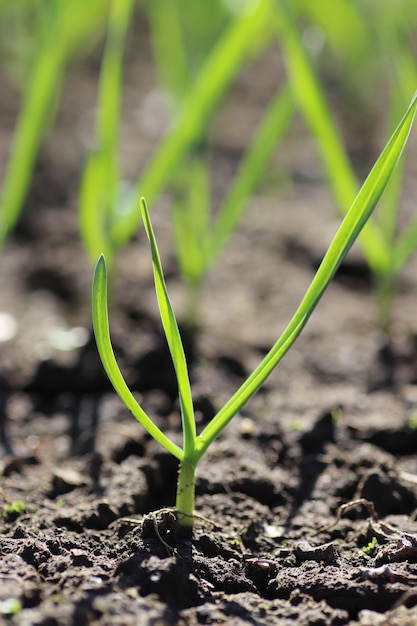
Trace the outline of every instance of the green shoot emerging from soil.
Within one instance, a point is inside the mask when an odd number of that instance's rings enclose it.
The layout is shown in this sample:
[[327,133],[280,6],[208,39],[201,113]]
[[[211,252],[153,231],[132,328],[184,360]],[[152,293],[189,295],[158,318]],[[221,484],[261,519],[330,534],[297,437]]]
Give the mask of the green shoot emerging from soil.
[[127,407],[150,434],[164,447],[180,461],[176,502],[179,523],[185,526],[192,526],[194,510],[195,474],[198,464],[210,445],[230,421],[257,391],[293,344],[301,332],[340,264],[364,226],[382,194],[406,143],[414,119],[417,102],[417,93],[401,122],[387,144],[344,219],[296,313],[279,339],[254,371],[204,429],[201,433],[197,435],[187,365],[175,315],[169,299],[155,237],[145,200],[141,200],[142,217],[151,248],[155,286],[161,319],[177,377],[183,433],[183,444],[181,448],[166,436],[138,404],[129,389],[120,371],[114,356],[110,338],[107,305],[107,269],[104,255],[100,256],[95,269],[92,291],[92,310],[94,330],[99,353],[105,369],[115,389]]
[[[281,22],[279,32],[290,85],[295,100],[313,137],[317,139],[320,154],[334,198],[342,213],[346,214],[359,188],[356,175],[330,109],[322,84],[306,49],[291,8],[291,3],[281,1],[275,3]],[[358,239],[365,259],[373,275],[375,287],[379,326],[385,332],[389,331],[397,279],[400,272],[417,249],[417,215],[400,226],[399,205],[403,168],[398,168],[385,195],[377,216],[372,217]],[[378,55],[386,59],[384,66],[390,85],[387,107],[390,134],[395,127],[397,120],[414,90],[417,82],[417,68],[410,47],[402,44],[398,35],[398,23],[379,12],[378,25],[372,37],[374,46],[380,44]],[[344,20],[361,20],[359,4],[346,2]],[[369,27],[369,32],[373,34],[374,22]],[[371,7],[362,6],[366,13]]]

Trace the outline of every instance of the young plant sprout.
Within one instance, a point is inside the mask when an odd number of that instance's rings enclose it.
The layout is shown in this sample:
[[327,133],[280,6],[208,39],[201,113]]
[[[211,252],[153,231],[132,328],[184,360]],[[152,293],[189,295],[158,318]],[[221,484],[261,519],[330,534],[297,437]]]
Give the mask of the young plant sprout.
[[[14,134],[13,142],[4,175],[0,197],[0,250],[18,222],[29,188],[42,138],[47,127],[51,126],[56,111],[60,89],[67,63],[103,21],[103,0],[80,0],[75,2],[53,3],[45,3],[45,6],[34,9],[33,3],[21,3],[17,12],[15,3],[7,3],[12,11],[18,14],[21,9],[23,18],[22,29],[26,23],[30,25],[24,32],[23,41],[32,46],[36,53],[34,59],[32,54],[26,56],[31,72],[27,67],[17,68],[23,79],[22,88],[22,102]],[[22,39],[20,39],[18,59],[25,60],[25,54],[22,55]],[[6,3],[0,3],[0,9],[6,9]],[[9,29],[13,37],[15,29]]]
[[[287,75],[294,98],[312,135],[318,139],[318,147],[333,195],[342,213],[346,214],[359,188],[358,183],[345,146],[332,116],[322,85],[306,50],[289,3],[280,2],[275,5],[280,18],[279,34],[287,69]],[[378,322],[381,330],[388,332],[390,324],[397,277],[417,248],[417,215],[410,219],[403,227],[399,227],[399,203],[403,169],[399,167],[379,209],[378,219],[372,216],[358,240],[365,260],[373,274],[378,312]],[[384,67],[389,83],[389,97],[387,105],[390,131],[395,128],[396,122],[417,82],[417,67],[410,48],[404,44],[399,34],[399,25],[378,11],[378,20],[367,28],[372,35],[372,47],[380,45],[379,56],[387,58]],[[359,24],[362,18],[358,7],[351,3],[345,3],[345,17]]]
[[201,155],[189,159],[187,168],[183,168],[178,174],[174,189],[178,186],[178,197],[173,202],[172,220],[174,239],[181,274],[188,286],[188,307],[185,320],[186,325],[192,336],[198,328],[198,317],[201,288],[208,273],[226,246],[229,239],[235,231],[247,207],[249,199],[258,185],[267,165],[289,125],[294,112],[293,100],[288,86],[284,85],[278,89],[265,110],[263,116],[253,134],[251,142],[242,158],[226,195],[212,219],[210,208],[211,203],[208,167]]
[[168,294],[156,241],[145,200],[141,198],[141,213],[151,250],[155,287],[161,319],[177,378],[183,433],[183,446],[179,446],[166,436],[156,425],[135,400],[124,379],[115,359],[110,338],[107,304],[107,269],[104,255],[100,256],[95,269],[92,290],[92,311],[94,330],[99,353],[105,369],[116,391],[126,406],[154,439],[178,459],[180,464],[176,500],[176,506],[179,523],[184,526],[193,526],[195,490],[195,474],[198,464],[211,444],[231,420],[257,391],[293,344],[301,332],[340,264],[356,239],[380,198],[405,145],[414,119],[417,102],[417,92],[406,113],[373,168],[348,212],[328,249],[314,278],[294,316],[281,336],[255,370],[213,418],[201,433],[197,434],[187,365],[176,319]]
[[[202,284],[236,228],[280,141],[290,124],[294,111],[294,103],[288,84],[280,85],[265,109],[223,201],[212,219],[209,177],[209,164],[200,151],[191,149],[202,143],[207,129],[207,122],[212,116],[222,95],[226,92],[259,39],[264,47],[268,40],[264,32],[272,9],[268,0],[253,3],[251,10],[236,13],[214,45],[196,55],[206,59],[200,67],[195,67],[195,60],[189,52],[180,14],[180,3],[165,1],[166,12],[150,4],[148,8],[153,43],[160,74],[165,77],[166,87],[175,94],[172,127],[160,142],[136,184],[137,192],[132,192],[133,186],[122,180],[120,164],[120,123],[124,50],[134,5],[133,0],[113,0],[109,14],[107,39],[100,74],[95,148],[88,157],[82,177],[79,198],[79,220],[81,237],[86,251],[93,262],[103,252],[110,272],[119,248],[124,246],[136,234],[140,219],[140,198],[143,194],[151,202],[171,180],[174,200],[172,215],[174,239],[181,274],[187,286],[188,305],[183,326],[187,331],[192,346],[198,327],[198,309]],[[208,11],[213,18],[213,7]],[[208,14],[202,20],[207,24]]]
[[[133,3],[132,0],[113,0],[113,13],[109,15],[109,30],[100,78],[99,108],[103,112],[98,119],[96,136],[99,150],[88,159],[80,191],[80,216],[81,236],[88,255],[95,262],[100,252],[105,252],[109,268],[118,250],[127,244],[136,233],[141,219],[140,198],[143,194],[151,202],[158,196],[167,184],[177,176],[190,149],[200,143],[205,134],[207,125],[221,98],[228,89],[258,41],[269,41],[272,37],[272,31],[266,36],[266,25],[270,22],[271,8],[269,0],[262,0],[251,4],[251,8],[233,16],[216,42],[211,48],[197,74],[188,77],[189,87],[176,108],[170,129],[161,140],[133,187],[121,180],[119,169],[119,126],[121,90],[122,54]],[[107,190],[108,184],[112,187],[104,198],[103,189]],[[174,45],[172,37],[168,43],[172,51]],[[166,51],[167,41],[161,43]]]

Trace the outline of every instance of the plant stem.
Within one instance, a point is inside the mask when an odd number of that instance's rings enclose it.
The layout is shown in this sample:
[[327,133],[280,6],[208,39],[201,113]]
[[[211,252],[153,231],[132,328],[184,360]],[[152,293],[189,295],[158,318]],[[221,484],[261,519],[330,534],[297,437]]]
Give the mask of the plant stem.
[[200,312],[200,306],[202,286],[203,278],[198,281],[189,281],[187,284],[187,299],[185,317],[185,321],[187,328],[193,335],[197,333],[199,322],[198,320]]
[[193,523],[195,494],[195,464],[188,459],[183,459],[180,464],[177,487],[176,506],[178,513],[178,520],[180,525],[184,527],[192,527]]
[[390,274],[385,275],[376,275],[376,282],[375,286],[378,311],[378,324],[380,329],[388,335],[391,321],[393,304],[395,293],[394,275]]

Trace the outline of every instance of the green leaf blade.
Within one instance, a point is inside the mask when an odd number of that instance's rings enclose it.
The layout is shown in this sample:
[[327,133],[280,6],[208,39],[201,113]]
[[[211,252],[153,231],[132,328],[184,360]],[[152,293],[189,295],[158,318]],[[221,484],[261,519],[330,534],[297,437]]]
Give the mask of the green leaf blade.
[[104,252],[110,265],[115,252],[109,234],[112,215],[118,207],[119,198],[117,192],[120,185],[119,138],[124,50],[134,4],[133,0],[113,0],[109,13],[106,43],[100,73],[98,97],[98,112],[95,131],[97,148],[89,154],[83,173],[79,193],[79,213],[80,233],[87,253],[94,264],[99,253]]
[[[163,138],[158,148],[151,158],[136,186],[136,197],[145,196],[150,204],[168,181],[172,178],[190,146],[196,143],[206,131],[205,127],[215,107],[247,57],[254,43],[266,29],[267,21],[271,13],[269,0],[258,0],[252,8],[235,19],[217,43],[203,65],[190,90],[183,99],[183,104],[170,132]],[[140,219],[140,202],[135,200],[123,216],[112,224],[111,238],[116,248],[125,244],[136,233]]]
[[208,170],[208,165],[202,157],[197,156],[189,159],[183,171],[179,172],[178,179],[174,188],[177,192],[172,211],[172,222],[175,242],[180,270],[186,281],[196,289],[200,286],[208,270],[208,253],[211,237],[210,214],[210,184]]
[[[280,34],[290,82],[293,90],[294,96],[311,132],[318,140],[318,145],[334,196],[342,213],[346,214],[358,191],[358,183],[338,130],[335,124],[324,93],[305,49],[293,15],[289,3],[284,0],[275,0],[275,5],[281,22],[280,27]],[[364,255],[369,265],[374,272],[382,272],[387,270],[388,260],[388,247],[377,223],[371,220],[361,234],[360,243]]]
[[0,249],[18,221],[23,204],[28,192],[32,175],[41,141],[47,125],[52,123],[66,64],[73,52],[90,32],[102,23],[105,11],[102,0],[84,0],[81,7],[81,2],[58,3],[54,18],[44,38],[40,42],[36,57],[33,61],[33,67],[26,87],[13,138],[13,142],[4,175],[0,201]]
[[184,446],[184,458],[189,458],[194,451],[196,436],[194,412],[187,366],[184,350],[175,315],[170,301],[165,282],[160,257],[146,202],[142,197],[141,202],[141,209],[145,230],[149,240],[151,249],[155,286],[161,319],[177,378],[183,428]]
[[245,210],[249,199],[253,193],[261,178],[271,157],[289,126],[295,111],[294,101],[288,85],[284,85],[273,97],[264,114],[255,132],[250,145],[240,164],[236,175],[231,185],[227,195],[219,210],[213,229],[210,262],[214,263],[226,244],[230,236],[234,233]]
[[121,399],[126,406],[152,437],[177,458],[181,461],[183,457],[183,451],[164,434],[151,420],[136,401],[129,389],[117,364],[111,343],[109,327],[107,304],[107,271],[105,259],[102,254],[97,263],[94,274],[92,292],[92,313],[94,330],[98,351],[105,370],[114,388]]
[[374,209],[406,144],[415,116],[417,104],[417,91],[406,113],[376,163],[361,189],[335,236],[311,284],[294,316],[281,336],[257,368],[207,426],[198,438],[195,456],[199,459],[213,440],[247,401],[253,396],[293,344],[301,332],[338,268]]

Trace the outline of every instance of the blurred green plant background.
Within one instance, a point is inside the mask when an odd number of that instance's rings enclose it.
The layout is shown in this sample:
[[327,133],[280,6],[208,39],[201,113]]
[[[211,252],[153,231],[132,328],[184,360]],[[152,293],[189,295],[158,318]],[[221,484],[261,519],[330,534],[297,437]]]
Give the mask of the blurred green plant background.
[[[303,137],[314,137],[320,170],[341,214],[347,211],[373,161],[402,115],[417,87],[416,47],[417,7],[414,0],[212,0],[205,2],[181,0],[0,0],[0,60],[3,79],[11,85],[19,100],[12,139],[1,151],[0,236],[1,246],[16,226],[28,197],[43,142],[53,128],[61,106],[61,95],[73,67],[88,65],[97,69],[93,86],[96,110],[82,122],[88,136],[78,174],[78,205],[80,236],[92,264],[103,251],[111,265],[119,250],[134,237],[140,222],[139,198],[143,195],[151,206],[162,193],[168,193],[172,208],[172,229],[180,270],[189,291],[188,324],[196,326],[200,286],[236,228],[254,193],[274,180],[288,183],[290,172],[271,172],[271,165],[290,135],[302,145]],[[403,168],[398,169],[378,212],[361,237],[360,248],[375,278],[380,327],[389,328],[396,277],[417,246],[417,217],[409,216],[399,228]],[[217,193],[212,151],[225,111],[233,107],[239,113],[239,97],[256,97],[265,83],[261,111],[250,127],[238,128],[240,151],[237,168],[230,174],[227,188]],[[134,163],[126,157],[125,102],[134,99],[136,88],[151,108],[163,110],[151,147]],[[244,94],[236,93],[237,80],[254,65],[259,76]],[[148,73],[131,72],[135,58]],[[385,127],[385,137],[375,133]]]

